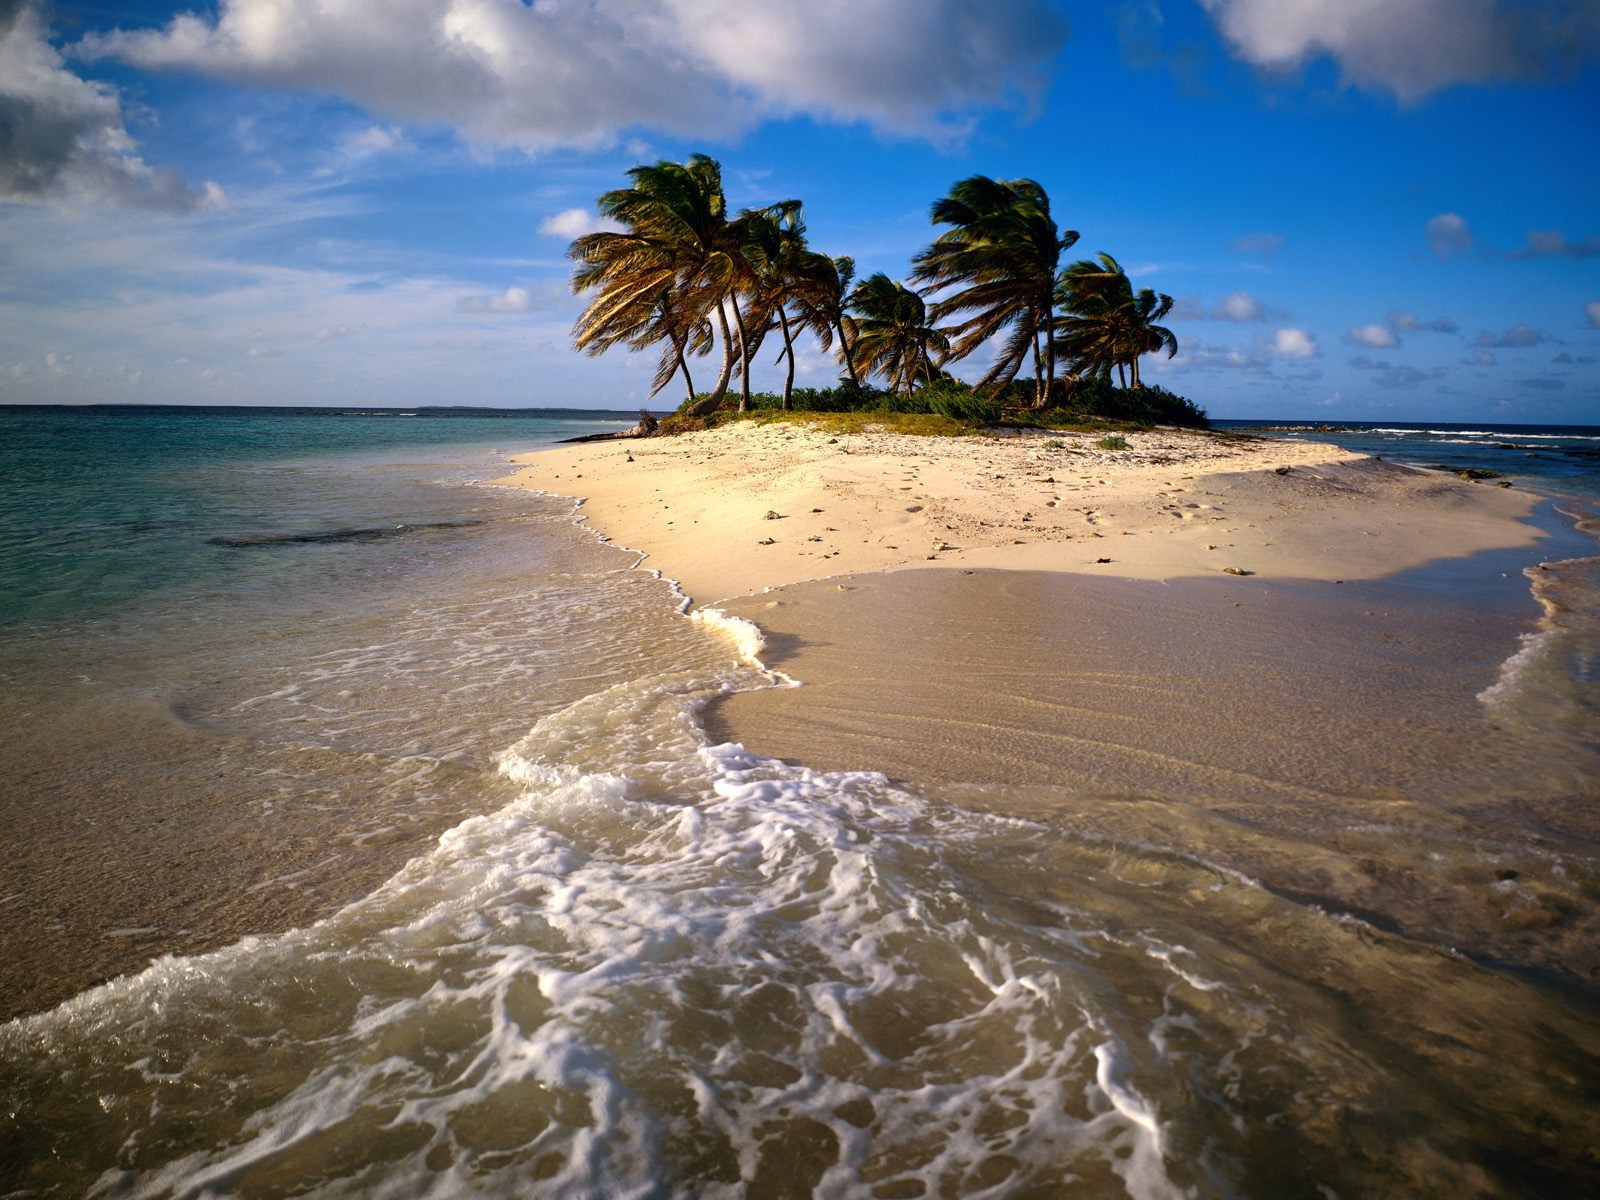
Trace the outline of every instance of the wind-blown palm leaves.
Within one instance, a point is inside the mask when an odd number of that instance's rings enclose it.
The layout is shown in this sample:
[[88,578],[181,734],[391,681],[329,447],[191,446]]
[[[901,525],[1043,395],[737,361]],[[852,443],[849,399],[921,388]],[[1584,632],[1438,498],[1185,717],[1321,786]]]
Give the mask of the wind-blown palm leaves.
[[1057,290],[1057,300],[1066,313],[1056,322],[1059,345],[1080,374],[1109,377],[1115,367],[1121,378],[1124,365],[1130,370],[1132,387],[1140,388],[1139,357],[1164,350],[1170,358],[1179,348],[1172,331],[1158,324],[1173,308],[1173,297],[1146,288],[1135,292],[1120,264],[1110,254],[1100,253],[1096,259],[1076,261],[1063,272]]
[[955,184],[932,208],[933,223],[951,226],[915,258],[914,281],[950,291],[932,306],[935,321],[962,318],[951,329],[950,359],[963,359],[992,337],[1010,330],[998,356],[979,384],[981,388],[1009,383],[1032,354],[1036,384],[1035,406],[1046,403],[1055,372],[1054,297],[1060,254],[1079,240],[1076,231],[1060,231],[1051,215],[1048,195],[1038,183],[1029,179],[996,180],[978,174]]
[[854,351],[859,367],[868,373],[884,373],[891,389],[910,396],[920,378],[924,383],[933,381],[939,364],[950,352],[950,341],[944,333],[930,324],[929,312],[921,295],[880,272],[869,277],[852,292],[848,305],[857,318]]
[[[931,208],[934,223],[949,227],[915,258],[912,279],[935,289],[931,307],[919,292],[878,272],[855,287],[855,261],[810,250],[800,204],[791,200],[729,216],[717,161],[697,154],[684,163],[661,162],[629,171],[630,185],[602,195],[598,209],[621,229],[587,234],[571,243],[574,291],[591,295],[573,330],[577,347],[595,355],[619,344],[633,350],[661,346],[652,396],[681,373],[694,416],[719,408],[739,364],[741,412],[750,406],[752,361],[769,332],[781,333],[786,374],[782,406],[791,407],[799,335],[810,333],[825,352],[834,348],[852,384],[880,373],[892,389],[906,394],[935,377],[941,364],[968,356],[993,337],[1004,335],[1000,352],[978,386],[999,388],[1014,380],[1032,356],[1035,406],[1050,402],[1059,358],[1066,358],[1078,373],[1105,376],[1131,368],[1131,383],[1139,388],[1139,358],[1153,352],[1176,353],[1176,338],[1159,323],[1172,308],[1172,298],[1146,289],[1135,292],[1117,261],[1106,254],[1059,269],[1060,253],[1078,240],[1077,232],[1058,230],[1044,189],[1031,179],[996,180],[976,175],[959,182]],[[710,394],[696,401],[689,359],[708,354],[721,341],[719,374]]]
[[600,213],[624,226],[621,232],[595,232],[575,239],[567,253],[579,263],[571,283],[575,292],[597,291],[573,329],[579,349],[625,343],[636,346],[651,335],[651,325],[675,347],[674,358],[709,349],[708,323],[714,316],[721,331],[724,352],[720,374],[711,395],[693,408],[711,411],[720,403],[729,385],[736,349],[725,306],[732,298],[743,266],[732,224],[727,217],[719,164],[704,155],[694,155],[686,165],[663,161],[629,171],[632,186],[606,193],[599,200]]
[[787,372],[781,407],[785,412],[791,408],[795,363],[793,336],[795,332],[788,311],[789,304],[799,302],[803,286],[803,273],[808,257],[801,207],[798,201],[790,201],[745,214],[743,255],[753,272],[750,328],[755,340],[745,353],[745,371],[762,335],[774,326],[780,330],[785,344],[778,361],[787,361]]
[[798,295],[799,315],[805,329],[811,332],[824,352],[832,349],[837,334],[838,356],[852,384],[861,383],[852,353],[856,322],[847,309],[855,278],[855,262],[848,256],[832,257],[811,251],[804,258],[800,266]]

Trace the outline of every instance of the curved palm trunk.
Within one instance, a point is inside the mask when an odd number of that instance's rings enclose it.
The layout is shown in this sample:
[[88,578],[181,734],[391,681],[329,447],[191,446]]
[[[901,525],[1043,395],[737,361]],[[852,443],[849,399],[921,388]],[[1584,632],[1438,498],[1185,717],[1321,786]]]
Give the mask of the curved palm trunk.
[[791,411],[791,402],[795,370],[795,360],[793,343],[789,325],[784,307],[780,306],[777,311],[785,345],[784,355],[787,359],[787,371],[781,405],[782,411],[786,412]]
[[689,402],[693,405],[695,391],[684,350],[687,337],[682,341],[674,340],[676,351],[678,366],[684,378]]
[[704,399],[691,405],[687,411],[688,415],[701,417],[709,415],[719,407],[725,396],[731,379],[734,359],[734,345],[725,313],[722,306],[718,303],[717,314],[723,347],[723,359],[718,378],[711,393]]
[[1046,378],[1041,407],[1048,406],[1052,397],[1056,366],[1055,339],[1054,333],[1055,325],[1055,310],[1052,287],[1045,294],[1044,317]]
[[1032,408],[1038,409],[1044,407],[1045,383],[1041,366],[1041,356],[1037,331],[1032,341],[1032,348],[1034,372],[1034,395]]
[[844,328],[841,321],[834,322],[838,335],[841,352],[848,375],[853,385],[859,386],[860,382],[858,373],[854,365],[852,349],[846,337]]
[[743,413],[749,413],[751,396],[750,381],[750,366],[751,348],[744,321],[736,296],[729,295],[739,339],[741,380],[739,411]]

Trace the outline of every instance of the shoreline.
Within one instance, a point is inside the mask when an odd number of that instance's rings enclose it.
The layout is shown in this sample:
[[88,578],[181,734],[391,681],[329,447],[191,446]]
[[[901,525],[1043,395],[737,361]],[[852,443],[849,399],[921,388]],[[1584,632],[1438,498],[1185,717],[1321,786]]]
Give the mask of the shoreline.
[[[1479,702],[1538,622],[1538,606],[1522,570],[1544,548],[1581,553],[1592,539],[1553,520],[1547,497],[1295,442],[1195,442],[1187,458],[1172,434],[1129,435],[1129,455],[1078,456],[1079,476],[1039,447],[1000,439],[912,439],[734,427],[616,463],[592,447],[520,455],[520,486],[583,488],[579,514],[597,536],[627,546],[689,598],[761,630],[764,666],[802,684],[717,698],[702,717],[707,738],[815,771],[871,771],[964,808],[1035,820],[1089,839],[1168,849],[1279,892],[1479,960],[1547,971],[1588,988],[1600,975],[1591,909],[1538,848],[1600,844],[1600,822],[1585,815],[1600,762]],[[918,555],[908,502],[967,535]],[[838,551],[818,555],[807,522],[835,521]],[[751,534],[794,524],[801,534],[763,546]],[[986,526],[974,505],[986,499],[997,516]],[[1508,905],[1504,878],[1524,879]]]
[[849,435],[806,426],[741,424],[671,438],[544,448],[510,458],[517,471],[494,482],[578,499],[580,519],[605,540],[637,551],[699,607],[807,580],[934,566],[1031,570],[1159,580],[1228,575],[1329,581],[1377,578],[1436,559],[1460,557],[1488,549],[1532,546],[1545,535],[1526,519],[1544,497],[1433,471],[1403,467],[1315,443],[1158,431],[1127,434],[1127,451],[1100,451],[1088,435],[935,438],[880,432]]

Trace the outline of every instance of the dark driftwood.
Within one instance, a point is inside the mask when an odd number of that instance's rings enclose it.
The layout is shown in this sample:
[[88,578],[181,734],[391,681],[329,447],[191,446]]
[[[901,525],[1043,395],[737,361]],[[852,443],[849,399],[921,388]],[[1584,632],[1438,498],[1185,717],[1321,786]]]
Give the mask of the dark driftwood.
[[640,420],[638,424],[630,429],[616,432],[584,435],[562,440],[563,444],[572,443],[581,443],[638,438],[651,436],[657,431],[659,423],[655,417],[645,410],[641,410]]

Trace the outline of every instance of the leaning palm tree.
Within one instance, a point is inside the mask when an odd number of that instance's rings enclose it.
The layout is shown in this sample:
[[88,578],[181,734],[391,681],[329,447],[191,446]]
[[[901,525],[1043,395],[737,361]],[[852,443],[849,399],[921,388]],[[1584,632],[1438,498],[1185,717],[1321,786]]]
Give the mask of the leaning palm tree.
[[800,301],[804,285],[803,273],[811,254],[806,248],[804,222],[799,201],[786,201],[768,208],[745,214],[746,239],[742,253],[753,271],[755,285],[750,300],[750,326],[764,333],[775,327],[781,331],[784,347],[777,361],[788,363],[781,405],[783,411],[790,411],[795,371],[794,335],[797,331],[796,320],[791,318],[788,307]]
[[859,367],[866,373],[883,373],[892,389],[910,396],[920,378],[925,383],[934,380],[939,365],[950,352],[950,341],[943,332],[929,324],[929,313],[922,295],[880,272],[869,277],[850,294],[849,305],[856,317],[857,334],[854,349]]
[[652,381],[651,396],[659,393],[675,374],[682,373],[689,400],[692,404],[695,393],[687,357],[709,353],[714,340],[710,321],[685,313],[671,287],[663,287],[653,300],[647,298],[636,304],[607,310],[603,318],[598,315],[581,317],[576,332],[577,343],[588,355],[597,356],[619,344],[638,351],[664,343]]
[[[598,201],[601,214],[623,225],[622,232],[597,232],[575,239],[567,254],[578,262],[572,282],[574,292],[596,292],[573,329],[578,348],[628,341],[648,328],[664,291],[670,295],[671,320],[656,329],[670,340],[675,332],[680,346],[710,348],[699,333],[714,316],[722,336],[723,358],[719,379],[709,396],[689,408],[698,415],[715,410],[726,393],[737,351],[745,342],[728,327],[728,305],[733,304],[743,262],[734,228],[727,216],[719,163],[698,153],[685,164],[664,161],[630,170],[631,186],[608,192]],[[621,330],[635,331],[618,338]]]
[[1134,298],[1133,327],[1127,344],[1133,355],[1129,359],[1132,387],[1142,388],[1139,366],[1140,357],[1145,354],[1165,351],[1169,359],[1176,355],[1179,347],[1176,337],[1171,330],[1157,323],[1168,315],[1174,304],[1173,296],[1141,288]]
[[838,357],[853,385],[860,382],[853,355],[855,323],[847,307],[855,276],[855,261],[849,256],[830,257],[821,253],[809,253],[800,264],[797,301],[800,321],[805,329],[811,332],[824,352],[831,350],[837,337]]
[[1059,341],[1078,374],[1106,377],[1115,369],[1124,384],[1140,387],[1138,360],[1144,354],[1166,350],[1170,358],[1177,351],[1177,340],[1170,330],[1156,323],[1169,313],[1174,303],[1171,296],[1144,288],[1136,293],[1119,263],[1110,254],[1102,253],[1095,258],[1077,261],[1063,271],[1057,288],[1057,299],[1065,314],[1057,323]]
[[1032,353],[1035,377],[1035,407],[1047,403],[1055,372],[1054,304],[1060,254],[1079,240],[1077,231],[1060,231],[1051,215],[1048,195],[1038,183],[1030,179],[996,180],[979,175],[958,182],[932,208],[933,223],[951,226],[915,258],[913,281],[950,290],[932,306],[935,321],[962,318],[952,328],[951,359],[964,358],[994,336],[1009,331],[992,367],[979,382],[979,387],[998,387],[1011,382]]

